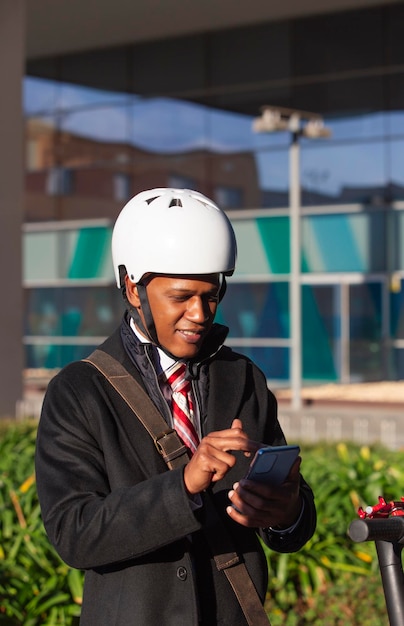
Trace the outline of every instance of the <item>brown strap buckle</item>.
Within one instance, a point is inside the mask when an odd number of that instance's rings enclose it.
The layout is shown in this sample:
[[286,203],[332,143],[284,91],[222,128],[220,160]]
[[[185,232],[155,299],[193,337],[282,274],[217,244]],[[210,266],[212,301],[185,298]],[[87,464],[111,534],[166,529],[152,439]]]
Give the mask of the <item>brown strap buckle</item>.
[[161,431],[158,435],[153,438],[154,443],[158,451],[163,457],[166,463],[167,462],[171,461],[183,455],[187,454],[187,447],[181,443],[175,430],[171,428],[167,428],[166,430]]

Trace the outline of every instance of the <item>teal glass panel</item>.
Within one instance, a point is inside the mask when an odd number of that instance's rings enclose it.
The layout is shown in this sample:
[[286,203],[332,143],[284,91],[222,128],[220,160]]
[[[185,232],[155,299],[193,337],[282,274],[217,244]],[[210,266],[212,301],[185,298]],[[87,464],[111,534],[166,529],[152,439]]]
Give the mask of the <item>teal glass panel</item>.
[[23,240],[24,262],[24,281],[43,281],[69,278],[73,280],[86,279],[101,279],[114,281],[114,275],[110,249],[111,235],[111,227],[91,227],[74,230],[62,230],[42,232],[28,232],[24,234]]
[[247,338],[287,338],[289,334],[289,296],[287,283],[274,283],[270,284],[258,283],[232,283],[228,285],[226,295],[219,307],[217,320],[230,328],[229,337]]
[[111,228],[99,227],[97,228],[84,228],[79,230],[75,248],[68,273],[68,278],[73,279],[81,279],[102,278],[104,273],[105,260],[109,259],[112,268],[112,260],[110,257],[111,233]]
[[262,245],[268,259],[270,267],[273,273],[288,273],[290,270],[290,236],[289,221],[288,217],[272,217],[268,218],[262,218],[257,220],[258,229],[261,236]]
[[383,358],[382,340],[382,283],[364,283],[350,286],[350,370],[351,380],[379,380],[385,377]]
[[382,271],[386,269],[385,241],[386,219],[385,211],[367,213],[315,215],[302,217],[302,245],[304,262],[302,268],[304,272],[361,272]]
[[250,219],[244,220],[233,220],[233,225],[237,241],[237,260],[235,274],[236,276],[251,275],[267,275],[271,273],[272,269],[270,266],[266,243],[260,232],[258,225],[260,220]]
[[335,286],[302,286],[302,376],[305,381],[332,381],[337,380],[336,342],[340,334],[336,308],[337,307]]
[[124,311],[124,305],[120,292],[115,286],[103,287],[93,287],[38,288],[25,290],[25,335],[40,337],[54,336],[79,337],[91,336],[102,337],[109,335],[119,323]]
[[252,219],[232,220],[237,240],[238,254],[235,274],[238,276],[247,274],[251,275],[286,274],[290,271],[290,251],[289,220],[288,216],[275,216]]
[[58,234],[54,232],[32,232],[30,233],[25,233],[23,237],[23,277],[25,281],[40,280],[53,280],[60,278],[58,258],[60,248],[58,238]]
[[96,347],[94,344],[82,345],[73,345],[50,344],[45,342],[40,345],[25,345],[25,360],[27,368],[52,369],[60,369],[72,361],[80,360],[87,357]]

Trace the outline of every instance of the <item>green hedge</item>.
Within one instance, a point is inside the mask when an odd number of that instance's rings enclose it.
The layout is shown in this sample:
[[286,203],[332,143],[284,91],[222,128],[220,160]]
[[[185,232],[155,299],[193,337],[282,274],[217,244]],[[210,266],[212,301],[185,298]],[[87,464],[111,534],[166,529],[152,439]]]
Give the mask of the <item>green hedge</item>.
[[[347,528],[356,515],[358,506],[376,503],[380,494],[388,500],[399,499],[404,493],[404,453],[388,451],[380,447],[363,447],[341,443],[337,445],[325,444],[302,446],[302,472],[315,491],[318,514],[317,530],[311,541],[298,553],[281,555],[266,550],[270,574],[267,607],[273,626],[335,625],[382,626],[387,620],[374,543],[354,544],[347,536]],[[49,544],[42,526],[35,486],[33,462],[36,430],[36,423],[14,424],[0,424],[0,622],[12,626],[62,625],[71,626],[78,623],[82,596],[82,573],[67,566],[61,561]]]
[[358,625],[363,626],[380,626],[388,623],[375,546],[372,542],[356,544],[346,535],[350,522],[357,517],[357,507],[377,503],[379,495],[383,495],[387,501],[400,499],[404,492],[404,452],[394,452],[378,446],[371,447],[340,443],[336,445],[325,444],[310,446],[302,446],[302,472],[314,490],[318,515],[317,532],[301,551],[295,554],[277,554],[266,550],[271,578],[269,588],[267,607],[271,617],[272,626],[303,626],[307,624],[334,626]]
[[39,506],[35,488],[34,459],[36,424],[28,424],[19,425],[12,424],[7,427],[2,423],[0,434],[0,622],[11,626],[72,625],[78,622],[82,597],[82,572],[71,569],[61,561],[49,543],[42,525]]

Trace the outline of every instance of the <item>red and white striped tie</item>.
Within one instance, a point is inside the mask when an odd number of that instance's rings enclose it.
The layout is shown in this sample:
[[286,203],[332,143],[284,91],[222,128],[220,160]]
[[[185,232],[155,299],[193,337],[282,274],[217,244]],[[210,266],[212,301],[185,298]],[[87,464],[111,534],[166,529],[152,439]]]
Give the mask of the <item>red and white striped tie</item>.
[[182,441],[188,448],[192,456],[200,442],[193,423],[194,413],[194,407],[191,395],[191,382],[185,379],[185,373],[186,367],[184,363],[176,363],[167,380],[171,387],[172,391],[172,410],[174,427]]

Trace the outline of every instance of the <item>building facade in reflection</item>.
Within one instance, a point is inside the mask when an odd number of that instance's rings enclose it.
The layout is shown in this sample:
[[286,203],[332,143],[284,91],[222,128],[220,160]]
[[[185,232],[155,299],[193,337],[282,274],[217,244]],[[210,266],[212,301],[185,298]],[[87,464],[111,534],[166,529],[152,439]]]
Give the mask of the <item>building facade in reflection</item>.
[[332,134],[328,140],[301,139],[302,234],[301,267],[302,294],[303,377],[306,382],[395,379],[404,377],[404,51],[400,38],[404,27],[404,4],[397,4],[287,20],[30,61],[25,81],[26,175],[24,253],[26,366],[30,368],[56,368],[85,355],[118,324],[123,311],[119,293],[114,285],[109,246],[112,224],[124,203],[134,194],[148,187],[169,186],[194,188],[211,197],[230,215],[239,241],[239,262],[218,316],[231,330],[228,343],[257,360],[272,383],[288,384],[290,368],[289,256],[289,133],[255,134],[251,123],[265,104],[321,113]]

